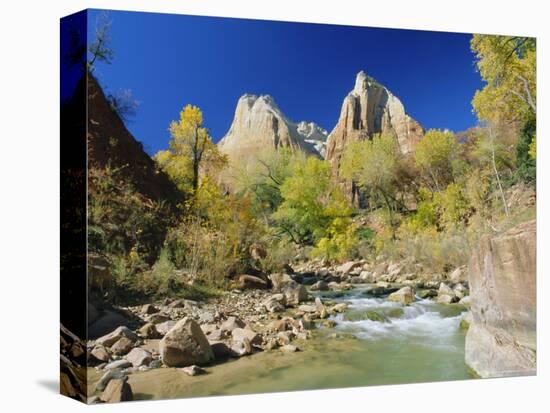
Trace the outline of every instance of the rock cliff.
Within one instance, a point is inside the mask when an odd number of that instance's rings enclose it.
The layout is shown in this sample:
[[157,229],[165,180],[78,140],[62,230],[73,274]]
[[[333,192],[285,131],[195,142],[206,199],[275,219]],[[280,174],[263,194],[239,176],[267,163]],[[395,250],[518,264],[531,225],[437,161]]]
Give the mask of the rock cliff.
[[87,77],[87,99],[88,105],[87,146],[88,160],[90,166],[102,169],[109,165],[114,168],[122,168],[121,172],[124,177],[129,180],[140,193],[150,199],[172,201],[175,205],[176,188],[164,173],[158,171],[152,158],[145,152],[141,143],[136,140],[128,130],[118,115],[111,107],[101,87],[95,78],[90,73]]
[[482,377],[497,377],[535,374],[536,370],[536,224],[534,220],[519,225],[498,236],[492,237],[486,236],[481,239],[479,247],[472,257],[469,266],[469,280],[471,291],[471,308],[473,321],[468,331],[466,339],[465,358],[466,364]]
[[237,161],[242,164],[252,160],[268,148],[277,148],[287,147],[293,150],[302,150],[306,153],[320,157],[324,157],[324,148],[326,140],[327,132],[312,122],[306,122],[294,123],[283,114],[271,96],[265,95],[258,96],[245,93],[238,101],[233,121],[229,130],[218,144],[221,151],[229,156],[231,161]]

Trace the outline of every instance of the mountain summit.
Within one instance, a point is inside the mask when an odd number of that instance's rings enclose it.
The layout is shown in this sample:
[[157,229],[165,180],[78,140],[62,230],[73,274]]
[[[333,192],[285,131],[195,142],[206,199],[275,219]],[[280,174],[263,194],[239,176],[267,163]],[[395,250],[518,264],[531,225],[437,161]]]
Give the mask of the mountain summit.
[[370,138],[377,133],[390,133],[396,136],[401,152],[405,154],[411,152],[424,133],[423,129],[419,123],[407,114],[401,101],[384,86],[361,70],[356,77],[354,88],[345,98],[343,102],[339,119],[337,124],[330,134],[327,141],[326,158],[332,162],[334,166],[338,167],[339,161],[348,142]]
[[309,154],[324,158],[327,131],[312,122],[304,122],[294,123],[285,116],[279,108],[272,97],[268,95],[258,95],[244,94],[238,101],[233,121],[228,132],[220,141],[218,145],[221,152],[226,153],[232,161],[247,162],[268,148],[279,148],[286,147],[296,150],[301,150]]

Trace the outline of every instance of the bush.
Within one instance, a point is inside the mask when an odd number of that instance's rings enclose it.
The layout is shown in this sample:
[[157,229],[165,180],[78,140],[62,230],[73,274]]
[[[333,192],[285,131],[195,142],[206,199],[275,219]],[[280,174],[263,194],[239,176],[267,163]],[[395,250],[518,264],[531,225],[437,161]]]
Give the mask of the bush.
[[448,271],[459,266],[467,264],[470,252],[470,244],[468,238],[468,234],[463,230],[456,229],[440,232],[433,227],[424,229],[413,234],[406,232],[401,229],[398,240],[387,248],[382,249],[380,252],[389,257],[396,260],[402,260],[408,258],[413,257],[424,266],[425,270],[441,273]]
[[227,277],[241,272],[244,266],[238,250],[223,232],[210,228],[202,221],[192,217],[188,217],[180,225],[169,232],[166,239],[166,247],[173,259],[176,267],[189,273],[191,277],[202,281],[207,284],[220,287],[224,285]]
[[267,273],[280,272],[284,270],[287,265],[290,265],[298,254],[298,250],[295,244],[284,239],[280,240],[273,240],[270,244],[268,249],[266,250],[267,254],[265,258],[260,259],[260,266],[261,270]]
[[126,257],[131,253],[136,254],[146,262],[152,264],[158,256],[168,227],[173,219],[170,209],[165,203],[152,201],[136,191],[131,183],[124,179],[121,173],[121,169],[113,169],[108,167],[102,170],[91,168],[89,172],[88,229],[88,249],[103,255]]

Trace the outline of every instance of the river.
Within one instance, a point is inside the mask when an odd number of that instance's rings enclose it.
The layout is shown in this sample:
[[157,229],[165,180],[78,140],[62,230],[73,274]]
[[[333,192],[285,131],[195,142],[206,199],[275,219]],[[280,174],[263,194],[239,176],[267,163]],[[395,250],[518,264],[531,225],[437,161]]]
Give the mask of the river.
[[[343,314],[331,317],[337,324],[334,328],[320,328],[313,331],[313,338],[303,342],[295,342],[302,351],[294,353],[284,353],[280,351],[261,352],[206,368],[207,374],[191,378],[178,369],[163,368],[130,374],[129,379],[136,399],[151,399],[256,393],[391,384],[456,380],[472,378],[464,362],[464,345],[465,335],[459,326],[464,308],[457,305],[441,305],[429,300],[420,299],[408,306],[369,296],[367,286],[359,286],[352,290],[337,294],[329,292],[316,294],[322,297],[349,304],[348,310]],[[101,373],[89,368],[89,379],[92,384],[100,377]],[[368,319],[374,312],[380,318],[376,321]],[[156,342],[150,342],[148,346],[155,346]]]

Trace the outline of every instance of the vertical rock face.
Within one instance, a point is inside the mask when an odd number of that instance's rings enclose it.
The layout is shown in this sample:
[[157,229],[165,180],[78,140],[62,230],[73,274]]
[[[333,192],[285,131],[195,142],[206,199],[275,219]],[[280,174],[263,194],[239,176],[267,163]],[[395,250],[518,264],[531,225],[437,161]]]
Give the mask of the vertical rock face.
[[465,362],[482,377],[496,377],[535,374],[536,370],[536,221],[530,221],[519,225],[503,234],[493,238],[486,236],[481,239],[479,248],[471,258],[469,269],[469,280],[471,291],[471,309],[473,321],[468,331],[466,339]]
[[239,99],[232,124],[226,135],[222,138],[218,144],[220,150],[229,156],[230,160],[242,163],[253,159],[267,149],[287,147],[293,150],[300,150],[319,157],[323,157],[327,132],[312,122],[301,122],[297,124],[289,120],[281,111],[271,96],[266,95],[258,96],[246,94]]
[[385,87],[362,71],[357,74],[354,88],[344,99],[338,123],[330,134],[327,141],[326,159],[330,160],[334,168],[339,168],[340,159],[347,144],[352,141],[371,138],[375,133],[390,133],[395,135],[402,153],[406,154],[412,151],[416,143],[420,140],[424,133],[421,125],[407,114],[401,101]]

